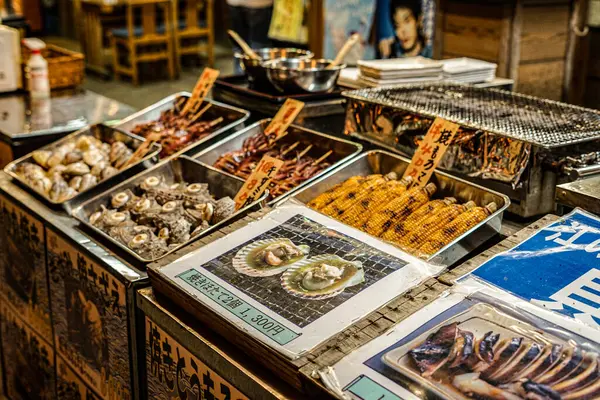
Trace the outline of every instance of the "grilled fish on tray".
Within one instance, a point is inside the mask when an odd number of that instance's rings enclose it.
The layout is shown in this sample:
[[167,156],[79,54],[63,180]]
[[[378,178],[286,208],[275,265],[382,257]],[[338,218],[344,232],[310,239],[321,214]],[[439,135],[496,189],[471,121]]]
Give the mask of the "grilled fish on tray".
[[490,331],[480,338],[474,337],[473,333],[459,328],[457,323],[451,323],[440,328],[408,353],[413,365],[423,377],[439,381],[446,381],[468,397],[483,399],[518,399],[579,400],[600,398],[600,367],[597,353],[585,351],[579,347],[568,344],[539,343],[523,337],[503,337]]

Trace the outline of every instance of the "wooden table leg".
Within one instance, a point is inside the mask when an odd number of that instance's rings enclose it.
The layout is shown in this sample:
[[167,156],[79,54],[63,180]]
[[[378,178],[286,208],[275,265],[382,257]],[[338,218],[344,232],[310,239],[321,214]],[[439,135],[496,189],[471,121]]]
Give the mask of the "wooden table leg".
[[103,11],[100,7],[91,5],[82,6],[83,35],[81,35],[82,48],[86,59],[86,67],[87,69],[105,76],[109,76],[109,72],[104,63],[103,29],[100,15]]

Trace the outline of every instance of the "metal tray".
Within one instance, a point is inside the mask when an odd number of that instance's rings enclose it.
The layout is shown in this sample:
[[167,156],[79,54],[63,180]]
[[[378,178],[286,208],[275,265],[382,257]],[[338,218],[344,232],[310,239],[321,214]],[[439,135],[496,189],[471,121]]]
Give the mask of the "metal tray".
[[370,109],[377,105],[403,110],[431,118],[440,117],[465,127],[497,134],[546,148],[551,148],[600,139],[600,111],[585,108],[540,98],[500,90],[476,88],[472,86],[453,83],[440,83],[436,84],[396,86],[372,89],[364,89],[341,94],[348,99],[347,117],[353,108],[357,110]]
[[[439,171],[435,171],[430,180],[439,188],[433,198],[454,197],[461,203],[473,200],[479,205],[494,201],[498,207],[497,211],[430,257],[429,261],[443,265],[450,266],[475,249],[500,231],[503,213],[508,207],[511,200],[506,196]],[[335,185],[353,176],[379,173],[384,174],[394,171],[401,177],[409,164],[410,160],[382,150],[374,150],[361,154],[335,170],[316,180],[295,193],[292,198],[305,204]]]
[[[296,192],[298,189],[306,185],[331,171],[344,162],[349,160],[355,155],[361,152],[362,145],[312,130],[300,127],[292,124],[288,129],[288,134],[282,141],[293,143],[297,141],[303,141],[313,145],[313,149],[310,153],[317,149],[319,157],[328,151],[333,150],[332,154],[328,160],[333,160],[332,165],[319,173],[312,178],[286,193],[270,201],[269,204],[274,204]],[[193,158],[206,164],[213,165],[221,155],[231,151],[235,151],[241,149],[245,140],[250,137],[264,130],[272,119],[263,119],[251,125],[245,129],[227,137],[193,156]],[[235,176],[226,172],[222,172],[230,176]]]
[[[250,112],[246,110],[218,102],[213,100],[205,99],[204,101],[212,105],[202,117],[205,120],[212,120],[222,116],[225,121],[225,125],[203,138],[186,146],[179,151],[169,156],[170,158],[174,158],[180,155],[191,154],[198,150],[199,147],[210,140],[223,133],[233,130],[241,129],[244,122],[250,117]],[[146,108],[122,120],[116,127],[125,131],[130,132],[136,126],[148,122],[157,120],[163,111],[171,109],[176,98],[181,97],[189,97],[192,95],[188,92],[180,92],[169,96]]]
[[239,178],[230,176],[210,166],[201,163],[186,156],[182,156],[161,163],[136,175],[87,201],[74,210],[72,215],[84,225],[87,229],[103,238],[115,247],[122,250],[141,264],[146,264],[157,261],[189,244],[218,230],[237,219],[242,217],[248,212],[259,208],[265,202],[268,192],[251,204],[239,210],[230,217],[210,227],[189,240],[155,259],[144,259],[135,252],[111,237],[103,231],[95,227],[89,223],[89,216],[100,209],[101,205],[108,206],[113,195],[127,189],[134,190],[145,178],[151,175],[161,175],[169,182],[175,183],[183,181],[190,182],[208,183],[210,192],[217,198],[228,196],[233,199],[245,182]]
[[[124,178],[130,176],[143,169],[151,166],[155,164],[159,161],[158,156],[161,150],[161,146],[157,144],[153,144],[150,150],[145,157],[136,163],[129,166],[113,176],[80,193],[72,198],[62,202],[56,202],[39,193],[31,188],[24,179],[15,172],[18,165],[25,162],[30,162],[35,164],[31,153],[9,163],[4,169],[7,174],[24,186],[27,190],[40,198],[52,207],[61,207],[69,214],[78,205],[95,194],[105,190]],[[122,141],[132,148],[135,149],[144,142],[144,139],[136,135],[116,129],[103,124],[95,124],[68,135],[63,138],[48,145],[42,147],[37,150],[52,150],[64,144],[69,141],[77,140],[80,136],[93,136],[104,142],[110,142],[113,140],[118,140]]]
[[304,107],[297,119],[306,118],[312,118],[331,115],[344,114],[344,105],[346,101],[341,95],[343,89],[337,86],[331,93],[307,94],[301,94],[285,96],[278,93],[263,92],[249,86],[249,83],[246,76],[235,75],[216,80],[213,90],[213,98],[226,103],[244,107],[256,112],[270,116],[275,115],[280,107],[289,97],[306,103]]

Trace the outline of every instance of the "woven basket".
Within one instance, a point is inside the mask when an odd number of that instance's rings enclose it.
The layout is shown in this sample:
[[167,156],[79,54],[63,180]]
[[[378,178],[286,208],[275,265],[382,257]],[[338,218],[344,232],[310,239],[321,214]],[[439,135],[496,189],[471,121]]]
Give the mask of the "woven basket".
[[[42,55],[48,63],[48,71],[50,87],[52,89],[70,88],[78,86],[83,83],[85,71],[85,63],[83,54],[65,49],[51,44],[47,44],[46,48],[42,51]],[[26,66],[30,56],[30,50],[22,45],[22,60],[24,87],[27,87],[27,71]]]

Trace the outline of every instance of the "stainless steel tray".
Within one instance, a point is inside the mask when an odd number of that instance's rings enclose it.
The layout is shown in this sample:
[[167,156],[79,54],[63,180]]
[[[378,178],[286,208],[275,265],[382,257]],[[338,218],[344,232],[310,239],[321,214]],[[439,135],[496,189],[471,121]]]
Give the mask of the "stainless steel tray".
[[[439,188],[433,198],[454,197],[462,203],[472,200],[479,205],[495,202],[499,208],[492,215],[431,256],[429,260],[435,263],[450,266],[496,234],[500,232],[503,213],[508,207],[511,200],[506,196],[439,171],[435,171],[430,180]],[[382,150],[374,150],[362,154],[358,156],[298,191],[293,196],[292,198],[305,204],[335,185],[344,181],[352,176],[374,174],[385,174],[395,170],[401,177],[411,161],[410,160]]]
[[87,229],[101,237],[116,248],[122,250],[141,264],[146,264],[157,261],[191,243],[220,229],[251,211],[260,208],[265,201],[268,192],[251,204],[239,210],[230,217],[212,226],[161,256],[154,259],[144,259],[135,252],[111,237],[106,233],[89,223],[89,216],[100,209],[101,205],[108,206],[114,194],[129,189],[133,191],[147,177],[151,175],[159,175],[165,178],[167,182],[175,183],[184,181],[191,183],[208,183],[210,192],[217,198],[228,196],[233,199],[245,182],[239,178],[229,176],[210,166],[201,163],[186,156],[182,156],[174,159],[164,161],[157,165],[136,175],[87,201],[75,209],[72,215],[84,225]]
[[[327,159],[333,162],[330,167],[325,169],[300,185],[284,194],[271,200],[268,204],[274,204],[296,192],[297,190],[322,176],[357,154],[362,150],[362,145],[312,130],[300,127],[292,124],[288,129],[288,133],[286,137],[280,140],[292,143],[298,141],[302,141],[312,144],[319,156],[325,154],[329,149],[333,151],[332,155]],[[260,132],[263,132],[272,119],[263,119],[251,125],[245,129],[227,137],[193,156],[193,158],[206,164],[213,165],[221,155],[231,151],[235,151],[241,149],[245,140]],[[222,172],[230,176],[235,176],[226,172]]]
[[[143,159],[129,166],[113,176],[84,191],[79,193],[71,199],[61,202],[56,202],[39,193],[31,188],[24,179],[15,172],[18,165],[27,162],[35,163],[30,153],[12,162],[5,166],[4,171],[14,179],[24,186],[27,190],[40,198],[50,206],[58,208],[62,207],[67,213],[71,214],[72,210],[84,201],[95,194],[105,190],[124,178],[130,176],[143,169],[151,166],[155,164],[159,161],[158,156],[161,150],[161,146],[157,144],[153,144],[150,150]],[[110,142],[114,140],[119,140],[124,142],[131,148],[135,149],[144,142],[144,139],[136,135],[116,129],[103,124],[95,124],[68,135],[63,138],[48,145],[42,147],[37,150],[52,150],[64,144],[69,141],[77,140],[80,136],[93,136],[104,142]]]
[[353,108],[358,111],[376,106],[389,107],[414,113],[427,117],[441,117],[464,127],[488,132],[515,139],[545,148],[551,148],[600,139],[600,115],[599,111],[530,96],[500,90],[476,88],[472,86],[452,83],[410,85],[361,90],[341,93],[344,97],[348,98],[347,117]]
[[[222,116],[225,121],[222,127],[203,138],[197,141],[192,143],[168,157],[174,158],[180,155],[191,154],[198,151],[200,146],[219,135],[228,131],[241,129],[244,122],[251,116],[249,111],[212,100],[206,99],[204,101],[212,105],[202,117],[206,120],[212,120]],[[159,118],[162,112],[171,109],[175,100],[180,96],[187,97],[192,95],[188,92],[180,92],[169,96],[150,106],[122,120],[116,127],[125,131],[130,132],[137,125],[156,120]]]

